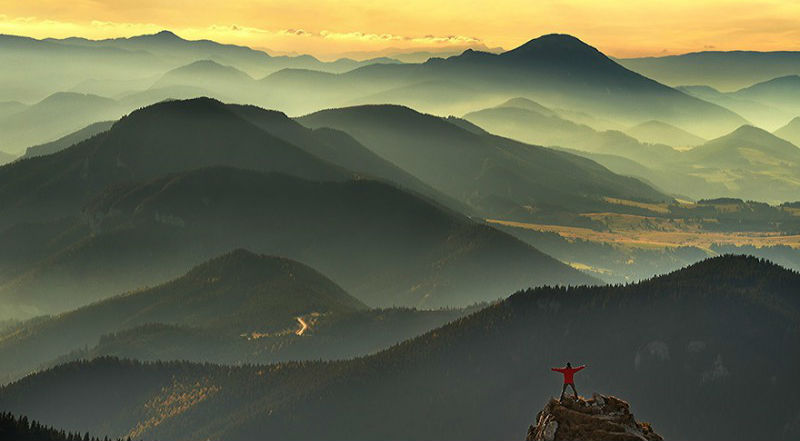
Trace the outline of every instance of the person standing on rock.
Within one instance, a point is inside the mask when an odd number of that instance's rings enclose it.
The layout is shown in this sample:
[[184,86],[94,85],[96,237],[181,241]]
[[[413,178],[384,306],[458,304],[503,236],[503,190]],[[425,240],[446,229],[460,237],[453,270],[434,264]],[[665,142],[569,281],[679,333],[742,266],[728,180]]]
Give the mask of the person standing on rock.
[[566,367],[560,368],[551,368],[552,371],[555,371],[563,374],[564,382],[560,399],[563,399],[566,392],[568,386],[572,388],[576,399],[578,398],[578,394],[574,384],[574,374],[579,371],[585,368],[585,364],[576,368],[572,368],[571,364],[567,361]]

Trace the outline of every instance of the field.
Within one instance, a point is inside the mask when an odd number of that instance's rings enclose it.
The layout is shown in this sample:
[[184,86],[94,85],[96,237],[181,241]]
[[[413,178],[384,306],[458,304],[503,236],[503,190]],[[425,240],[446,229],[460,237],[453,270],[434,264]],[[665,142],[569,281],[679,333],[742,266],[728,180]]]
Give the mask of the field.
[[[641,248],[671,248],[683,246],[692,246],[707,250],[714,244],[724,245],[764,247],[782,245],[800,249],[800,235],[783,235],[779,233],[765,232],[714,232],[702,231],[691,225],[684,232],[677,228],[679,223],[670,224],[672,228],[656,229],[647,229],[641,228],[642,224],[652,218],[637,216],[631,216],[633,222],[628,223],[629,229],[619,222],[615,224],[615,228],[610,231],[598,231],[581,227],[527,223],[494,219],[485,219],[489,223],[544,232],[553,232],[568,240],[574,240],[578,239],[594,242]],[[592,218],[602,217],[604,214],[590,214]]]

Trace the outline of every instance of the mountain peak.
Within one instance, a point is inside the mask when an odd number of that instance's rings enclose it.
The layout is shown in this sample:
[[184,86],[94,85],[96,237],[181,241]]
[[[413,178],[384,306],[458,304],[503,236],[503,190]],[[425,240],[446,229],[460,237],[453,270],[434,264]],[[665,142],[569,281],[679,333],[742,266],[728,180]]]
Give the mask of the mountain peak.
[[518,55],[529,55],[531,54],[540,55],[566,53],[573,55],[581,53],[586,55],[595,56],[599,55],[603,56],[598,50],[582,41],[576,37],[566,34],[547,34],[531,40],[516,48],[501,54],[505,56]]
[[532,111],[547,116],[554,116],[555,112],[539,103],[524,97],[515,97],[495,107],[502,108],[509,107],[522,109]]
[[771,138],[772,136],[770,133],[763,129],[747,124],[746,124],[739,127],[729,134],[728,136],[743,137],[763,137],[765,136]]
[[796,116],[798,117],[795,117],[785,126],[790,127],[800,127],[800,116]]
[[181,38],[174,33],[168,30],[163,30],[155,34],[152,34],[151,36],[159,39],[168,40],[181,40]]
[[662,441],[662,437],[655,433],[649,424],[636,421],[630,411],[628,403],[616,397],[593,394],[592,398],[587,400],[582,397],[573,398],[567,395],[561,400],[551,399],[538,414],[536,424],[529,427],[526,441],[550,441],[573,440],[597,441],[613,439],[632,441]]
[[715,146],[728,149],[732,148],[747,147],[756,148],[763,151],[769,151],[773,154],[788,154],[796,158],[800,157],[800,151],[792,143],[765,130],[751,125],[742,125],[731,133],[712,140],[703,146]]

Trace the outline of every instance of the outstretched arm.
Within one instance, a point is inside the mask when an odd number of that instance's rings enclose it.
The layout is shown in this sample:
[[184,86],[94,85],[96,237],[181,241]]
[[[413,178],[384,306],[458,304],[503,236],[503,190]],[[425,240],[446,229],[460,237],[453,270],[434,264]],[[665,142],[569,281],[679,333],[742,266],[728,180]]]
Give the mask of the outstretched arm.
[[576,372],[581,370],[587,367],[585,366],[587,365],[582,365],[578,367],[575,370]]

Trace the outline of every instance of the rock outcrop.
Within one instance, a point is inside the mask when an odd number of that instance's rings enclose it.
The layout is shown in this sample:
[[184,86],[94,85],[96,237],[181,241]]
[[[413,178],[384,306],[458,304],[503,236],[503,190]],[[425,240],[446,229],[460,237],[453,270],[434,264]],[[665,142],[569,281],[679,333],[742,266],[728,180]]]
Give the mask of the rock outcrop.
[[591,399],[564,397],[561,401],[552,398],[538,414],[536,420],[536,425],[530,425],[526,441],[661,441],[662,437],[655,433],[649,424],[637,422],[630,411],[628,403],[616,397],[594,394]]

